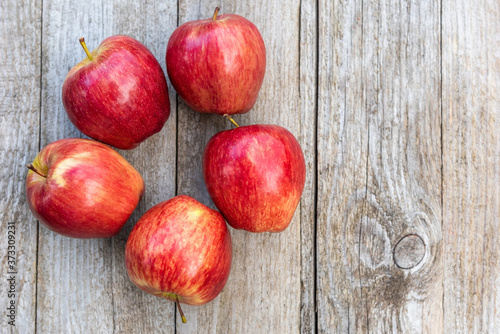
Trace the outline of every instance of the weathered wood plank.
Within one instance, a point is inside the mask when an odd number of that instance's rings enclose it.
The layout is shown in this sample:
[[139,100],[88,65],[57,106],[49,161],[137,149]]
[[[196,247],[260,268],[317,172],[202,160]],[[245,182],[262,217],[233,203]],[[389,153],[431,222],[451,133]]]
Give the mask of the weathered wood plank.
[[[41,233],[39,259],[39,301],[37,329],[41,332],[85,332],[150,333],[160,328],[166,333],[174,331],[174,310],[169,303],[140,291],[129,281],[124,268],[124,249],[128,235],[133,225],[145,211],[155,204],[173,196],[175,191],[175,99],[171,99],[174,113],[160,133],[148,139],[138,148],[129,152],[120,151],[142,174],[146,184],[145,195],[138,208],[120,234],[115,238],[103,240],[73,240],[61,237],[45,230]],[[115,34],[128,34],[145,44],[155,55],[165,70],[164,59],[167,37],[176,25],[177,6],[158,1],[150,1],[141,3],[123,2],[112,3],[99,1],[80,3],[76,2],[44,1],[43,38],[43,56],[42,141],[44,145],[50,142],[64,137],[81,135],[70,123],[61,104],[61,87],[68,70],[85,57],[78,42],[79,37],[84,36],[90,48],[95,48],[105,38]]]
[[[41,333],[74,332],[113,332],[112,285],[112,247],[110,239],[79,240],[59,236],[40,225],[38,263],[37,332]],[[41,129],[41,147],[61,138],[70,137],[80,137],[80,133],[70,122],[62,106],[61,93],[63,81],[69,69],[84,58],[77,38],[84,36],[91,50],[103,39],[106,33],[103,29],[105,18],[102,11],[102,3],[97,1],[83,3],[75,1],[43,1],[42,33],[42,106]]]
[[[439,26],[440,9],[438,3],[422,3],[391,1],[364,1],[360,2],[320,2],[319,71],[318,172],[318,278],[319,332],[428,332],[428,325],[439,332],[442,324],[440,189],[440,104],[439,87],[440,59]],[[420,248],[395,248],[399,241],[414,234],[425,246],[424,253],[415,254]],[[408,264],[409,268],[401,268],[395,262]]]
[[[200,307],[184,307],[188,323],[182,324],[177,316],[177,330],[181,333],[289,333],[298,332],[300,328],[301,282],[300,264],[301,258],[300,211],[298,210],[288,230],[278,234],[253,234],[242,231],[231,230],[233,242],[233,258],[231,274],[228,283],[220,296],[210,303]],[[234,13],[244,16],[254,23],[262,33],[267,48],[267,67],[265,79],[256,106],[246,114],[233,117],[241,125],[264,123],[279,124],[289,129],[297,138],[301,138],[301,119],[299,99],[299,16],[300,10],[299,2],[274,2],[262,1],[243,3],[225,1],[221,3],[192,1],[179,2],[179,24],[192,20],[211,17],[215,7],[219,5],[222,13]],[[178,193],[185,193],[213,207],[204,185],[201,168],[201,158],[206,143],[217,132],[232,127],[229,122],[217,115],[198,115],[179,101],[178,150]]]
[[443,228],[445,244],[444,255],[444,333],[500,333],[500,247],[500,107],[499,103],[500,71],[499,43],[500,25],[500,4],[496,1],[443,1],[443,53],[442,66],[443,80],[442,84],[443,104]]
[[[443,323],[442,314],[442,242],[441,219],[441,126],[440,110],[441,104],[440,89],[440,7],[438,2],[420,2],[380,1],[379,6],[379,24],[377,30],[378,82],[376,102],[379,109],[370,117],[369,140],[369,176],[368,193],[374,194],[377,205],[376,224],[360,230],[361,238],[360,251],[361,275],[374,283],[362,288],[363,299],[367,316],[367,330],[378,332],[441,332]],[[365,262],[363,247],[366,240],[377,234],[379,225],[387,232],[390,249],[384,251],[384,259],[389,263],[380,263],[381,267],[373,268]],[[382,247],[371,240],[367,244],[371,251],[370,264]]]
[[363,86],[366,76],[362,70],[363,66],[362,41],[362,24],[363,14],[360,2],[345,3],[326,1],[320,1],[318,5],[319,16],[318,87],[317,159],[318,171],[317,224],[317,277],[318,332],[322,333],[335,332],[350,332],[354,326],[355,307],[349,299],[349,294],[360,294],[356,281],[350,277],[349,265],[353,256],[347,252],[344,240],[346,234],[357,232],[343,229],[345,214],[355,201],[365,193],[367,181],[366,172],[368,139],[366,135],[368,131],[368,122],[365,109]]
[[[32,1],[2,1],[0,5],[2,16],[0,23],[0,43],[5,51],[0,60],[0,135],[2,139],[2,145],[0,149],[0,158],[4,165],[1,170],[0,185],[2,192],[0,203],[1,222],[0,227],[0,253],[2,258],[0,273],[1,286],[0,303],[2,310],[2,317],[0,327],[4,333],[34,333],[36,312],[36,279],[37,225],[27,206],[25,192],[26,164],[31,162],[38,151],[39,139],[40,95],[40,75],[41,69],[40,58],[41,46],[40,41],[41,3]],[[9,309],[12,301],[15,308],[13,318],[7,318],[11,313]],[[11,320],[13,325],[7,323]]]
[[317,52],[318,48],[317,37],[318,18],[316,1],[300,1],[300,44],[299,49],[300,53],[299,64],[300,71],[299,84],[299,111],[301,116],[300,123],[300,134],[299,141],[304,152],[306,164],[306,181],[300,206],[301,260],[301,316],[300,333],[316,333],[316,327],[316,205],[316,187],[317,183],[316,176],[316,149],[317,105],[317,85],[318,73]]

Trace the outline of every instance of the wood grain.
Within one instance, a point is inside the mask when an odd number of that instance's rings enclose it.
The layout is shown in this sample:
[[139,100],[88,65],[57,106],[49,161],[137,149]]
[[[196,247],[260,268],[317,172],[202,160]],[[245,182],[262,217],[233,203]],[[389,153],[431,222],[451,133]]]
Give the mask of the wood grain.
[[[439,26],[440,4],[391,1],[364,1],[345,3],[320,2],[320,34],[318,142],[318,277],[319,332],[423,332],[427,323],[439,329],[442,322],[441,256],[440,191],[440,106],[439,85],[440,61]],[[418,265],[404,270],[394,263],[393,249],[400,240],[410,234],[416,234],[424,241],[426,248],[424,258]]]
[[443,80],[442,84],[443,96],[443,228],[445,245],[444,250],[444,333],[495,333],[500,331],[500,259],[499,254],[500,236],[500,107],[499,103],[500,71],[500,56],[498,52],[500,45],[500,4],[494,1],[465,2],[443,1]]
[[[233,260],[230,278],[221,295],[212,302],[202,307],[185,307],[188,323],[184,326],[177,317],[177,330],[181,333],[264,333],[268,332],[285,333],[299,332],[300,326],[300,298],[301,284],[300,264],[301,258],[300,237],[300,209],[287,230],[279,234],[254,234],[243,231],[231,230],[233,245]],[[263,123],[278,124],[290,130],[299,139],[301,135],[299,104],[299,71],[296,65],[299,61],[299,2],[275,2],[259,1],[250,3],[181,1],[179,5],[179,24],[192,20],[211,17],[216,6],[220,5],[221,13],[234,13],[246,17],[258,27],[266,44],[267,62],[266,73],[256,106],[246,114],[233,117],[241,125]],[[231,123],[219,116],[198,114],[187,108],[181,100],[179,106],[178,145],[178,193],[185,193],[213,207],[204,185],[201,168],[201,159],[204,148],[209,139],[219,131],[231,128]]]
[[[173,196],[175,191],[175,115],[174,111],[163,131],[142,143],[139,149],[129,152],[120,151],[125,157],[142,175],[146,184],[145,196],[135,212],[119,235],[113,239],[95,240],[75,240],[64,238],[44,229],[39,240],[39,285],[38,332],[83,332],[149,333],[160,327],[166,333],[174,331],[173,308],[169,303],[140,291],[129,281],[124,268],[124,249],[128,235],[133,225],[145,211],[155,204]],[[176,26],[177,7],[158,1],[150,1],[139,4],[131,2],[119,2],[115,3],[96,1],[81,3],[73,1],[61,3],[48,1],[44,2],[43,35],[43,56],[44,60],[42,106],[42,145],[61,138],[81,135],[69,121],[61,103],[61,87],[67,72],[85,56],[78,43],[78,38],[84,36],[90,48],[95,48],[105,38],[115,34],[128,34],[145,44],[155,55],[165,70],[164,61],[167,38]],[[149,18],[150,13],[156,13],[154,21]],[[170,106],[175,111],[175,98]],[[126,14],[135,13],[134,20]],[[162,20],[169,17],[167,23]]]
[[316,192],[317,178],[316,149],[317,106],[318,55],[318,10],[316,1],[300,1],[299,39],[299,92],[300,132],[299,141],[304,153],[306,165],[306,181],[300,205],[301,287],[300,324],[300,333],[315,333],[317,320],[316,299]]
[[[107,239],[81,240],[62,237],[40,225],[38,258],[37,332],[44,333],[69,332],[91,332],[96,331],[109,332],[113,331],[113,310],[108,306],[112,304],[112,258],[106,255],[112,253],[111,241]],[[55,1],[44,1],[42,23],[42,69],[41,148],[53,141],[68,137],[80,137],[80,133],[70,122],[62,105],[61,88],[67,72],[84,57],[77,43],[78,38],[84,36],[89,47],[93,49],[106,33],[102,28],[105,21],[102,4],[97,2],[81,3],[74,1],[63,2]]]
[[[0,186],[2,193],[0,200],[0,214],[1,218],[0,233],[0,253],[2,258],[0,273],[1,287],[0,300],[2,318],[0,324],[3,333],[29,333],[35,330],[36,304],[36,279],[37,225],[27,206],[25,192],[26,164],[31,162],[38,151],[38,135],[39,129],[41,53],[40,35],[41,21],[41,7],[39,2],[31,1],[2,1],[0,5],[2,16],[0,23],[0,43],[5,51],[0,58],[0,135],[2,139],[0,150],[0,158],[4,165],[1,171]],[[8,324],[7,309],[10,305],[12,300],[16,308],[14,326]],[[8,238],[9,221],[15,224],[13,249],[9,247]],[[15,258],[14,271],[9,268],[9,255]],[[14,276],[14,281],[6,281]],[[15,254],[7,252],[15,250]],[[12,290],[10,282],[14,285]]]

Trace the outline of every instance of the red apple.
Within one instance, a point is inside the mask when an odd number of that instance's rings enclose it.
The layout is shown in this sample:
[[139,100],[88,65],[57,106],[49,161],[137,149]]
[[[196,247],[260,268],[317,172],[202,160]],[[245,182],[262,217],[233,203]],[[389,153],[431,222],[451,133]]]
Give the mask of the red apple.
[[171,83],[181,98],[194,110],[204,113],[228,114],[245,113],[253,107],[256,101],[264,76],[266,64],[266,54],[264,42],[256,26],[245,18],[232,14],[218,15],[218,7],[213,18],[188,22],[177,28],[170,37],[167,47],[166,58],[167,70]]
[[106,39],[90,54],[82,38],[80,41],[87,53],[88,57],[71,69],[64,82],[62,89],[63,104],[71,121],[81,132],[90,137],[120,149],[131,149],[136,147],[147,138],[161,130],[170,113],[170,106],[166,79],[163,70],[153,55],[143,44],[128,36],[116,35]]
[[57,140],[43,148],[37,155],[32,164],[28,165],[29,170],[26,181],[26,191],[29,207],[37,219],[50,229],[65,236],[77,238],[106,238],[116,235],[127,221],[139,202],[144,192],[144,183],[140,174],[118,153],[108,146],[92,140],[75,138]]
[[143,290],[156,296],[168,299],[177,303],[182,316],[179,303],[194,305],[204,304],[212,300],[221,292],[229,277],[232,254],[231,236],[222,215],[190,197],[185,195],[181,195],[158,204],[146,212],[137,223],[130,234],[126,245],[125,256],[125,263],[128,274],[133,283]]
[[272,125],[251,125],[220,132],[210,139],[203,154],[203,174],[208,192],[218,209],[233,228],[242,229],[253,232],[280,232],[288,227],[301,197],[305,182],[305,164],[302,149],[293,135],[283,127]]

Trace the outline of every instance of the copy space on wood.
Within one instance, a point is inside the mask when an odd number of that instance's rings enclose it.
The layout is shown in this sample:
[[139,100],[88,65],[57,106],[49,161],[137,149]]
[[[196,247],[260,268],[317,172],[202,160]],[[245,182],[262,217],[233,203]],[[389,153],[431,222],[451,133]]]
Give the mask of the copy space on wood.
[[[429,324],[442,328],[442,242],[440,197],[441,173],[440,124],[440,20],[439,3],[399,1],[357,1],[351,2],[319,1],[318,151],[318,332],[418,332]],[[400,249],[409,235],[416,235],[421,242],[413,251]],[[411,265],[404,265],[403,253],[410,258]]]

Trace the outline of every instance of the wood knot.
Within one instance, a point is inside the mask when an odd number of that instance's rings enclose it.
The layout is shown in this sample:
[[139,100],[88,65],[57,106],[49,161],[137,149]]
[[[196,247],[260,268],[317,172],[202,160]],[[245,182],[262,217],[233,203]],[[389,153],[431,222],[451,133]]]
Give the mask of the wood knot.
[[424,242],[420,236],[414,234],[410,234],[405,236],[399,240],[394,249],[394,261],[396,265],[400,268],[405,269],[410,269],[418,265],[422,260],[424,258],[426,247]]

